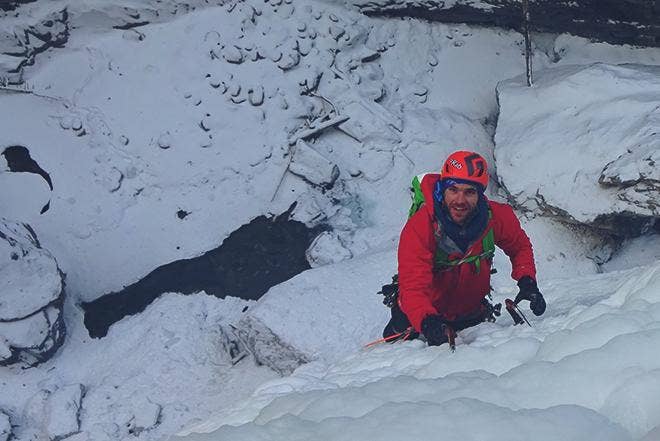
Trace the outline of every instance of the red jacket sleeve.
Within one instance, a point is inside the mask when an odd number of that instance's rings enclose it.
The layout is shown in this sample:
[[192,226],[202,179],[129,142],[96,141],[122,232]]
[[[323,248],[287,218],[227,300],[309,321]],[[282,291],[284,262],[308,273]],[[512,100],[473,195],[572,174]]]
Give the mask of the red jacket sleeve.
[[529,276],[536,280],[536,270],[535,266],[532,246],[528,237],[522,228],[518,219],[512,209],[509,205],[490,202],[491,209],[493,214],[494,224],[494,233],[496,245],[504,251],[511,261],[512,269],[511,277],[517,281],[524,276]]
[[399,298],[399,305],[417,331],[421,331],[421,321],[428,315],[438,313],[431,303],[433,278],[433,267],[435,251],[435,239],[433,233],[432,221],[425,209],[421,209],[408,220],[401,233],[398,250]]

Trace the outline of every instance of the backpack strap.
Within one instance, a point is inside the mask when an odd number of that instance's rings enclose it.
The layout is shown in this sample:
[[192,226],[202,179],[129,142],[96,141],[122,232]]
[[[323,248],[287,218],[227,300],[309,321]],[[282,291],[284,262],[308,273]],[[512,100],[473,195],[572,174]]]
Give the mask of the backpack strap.
[[[485,259],[489,260],[494,257],[495,249],[495,245],[494,232],[492,226],[488,225],[486,233],[482,236],[482,252],[475,255],[468,255],[461,258],[449,259],[449,254],[442,247],[436,246],[436,250],[434,260],[436,268],[440,271],[445,271],[465,263],[473,263],[478,274],[481,268],[481,260]],[[492,212],[489,208],[489,220],[492,219]],[[436,232],[439,232],[439,228],[435,228]],[[439,239],[436,233],[436,241]]]
[[411,206],[409,210],[408,218],[412,217],[419,209],[423,204],[425,202],[425,198],[421,188],[421,182],[425,174],[421,174],[414,177],[411,186],[411,192],[412,202]]

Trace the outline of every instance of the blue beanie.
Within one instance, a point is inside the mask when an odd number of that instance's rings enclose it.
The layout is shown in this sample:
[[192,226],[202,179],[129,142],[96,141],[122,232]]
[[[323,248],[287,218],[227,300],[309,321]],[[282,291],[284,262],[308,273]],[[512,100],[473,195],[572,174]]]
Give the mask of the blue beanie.
[[441,178],[436,182],[433,195],[435,200],[442,203],[444,192],[446,189],[457,184],[467,184],[472,186],[478,191],[480,198],[483,194],[485,189],[482,185],[478,183],[473,181],[456,178],[449,178],[443,179]]

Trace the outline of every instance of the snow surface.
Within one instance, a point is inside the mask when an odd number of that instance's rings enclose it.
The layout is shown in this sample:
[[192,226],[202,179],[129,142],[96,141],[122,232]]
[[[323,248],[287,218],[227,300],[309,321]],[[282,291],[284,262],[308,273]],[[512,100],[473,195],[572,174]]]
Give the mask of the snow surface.
[[516,440],[597,439],[625,440],[639,439],[660,425],[660,409],[658,405],[660,358],[652,349],[660,343],[660,263],[627,271],[553,281],[541,286],[550,306],[543,318],[530,317],[534,327],[512,327],[509,318],[502,317],[495,324],[484,324],[461,333],[455,354],[442,347],[429,347],[418,341],[382,345],[359,351],[334,364],[311,363],[300,368],[291,376],[261,385],[251,399],[218,415],[191,430],[208,434],[183,437],[190,440],[245,439],[308,439],[312,437],[331,440],[366,439],[434,439],[440,433],[444,439],[512,439]]
[[[36,174],[0,173],[0,210],[35,227],[44,246],[54,254],[67,276],[68,292],[86,301],[131,284],[165,262],[197,256],[218,245],[229,233],[259,214],[283,212],[295,199],[301,205],[297,216],[325,220],[342,231],[341,242],[354,256],[396,241],[408,200],[407,188],[413,175],[436,168],[444,155],[461,146],[476,149],[492,159],[492,130],[498,110],[494,88],[499,81],[520,74],[521,36],[514,32],[403,20],[371,19],[335,5],[308,1],[293,7],[286,3],[240,2],[173,16],[170,22],[137,28],[143,39],[132,38],[137,30],[99,32],[98,16],[110,21],[120,14],[115,7],[96,2],[82,2],[78,27],[72,29],[66,48],[49,51],[28,73],[33,94],[1,92],[3,104],[15,117],[0,121],[2,145],[25,145],[39,165],[51,175],[55,187],[52,193]],[[289,137],[333,114],[333,110],[352,119],[314,142],[315,151],[339,167],[341,182],[326,195],[285,171],[290,159]],[[625,48],[585,43],[583,39],[563,36],[549,42],[545,36],[534,61],[537,68],[576,61],[660,63],[658,50]],[[151,17],[154,5],[128,1],[123,5]],[[240,50],[245,60],[239,64],[227,61],[222,50]],[[250,96],[262,93],[265,97],[262,105],[250,105]],[[298,59],[298,65],[287,69],[280,61],[286,57]],[[317,96],[300,95],[318,81]],[[32,15],[46,3],[40,3],[26,5]],[[192,213],[183,220],[175,215],[180,208]],[[40,216],[40,208],[50,199],[50,211]],[[382,200],[385,187],[391,197]],[[255,62],[247,55],[260,53]]]
[[[503,199],[493,152],[498,112],[496,84],[523,73],[522,37],[514,32],[404,20],[371,19],[336,4],[311,1],[246,1],[185,13],[169,13],[174,2],[124,0],[119,7],[98,1],[77,3],[80,12],[66,47],[42,53],[25,73],[34,93],[0,91],[2,109],[11,109],[11,117],[0,120],[0,145],[24,145],[53,180],[52,193],[38,175],[0,172],[0,212],[30,225],[67,274],[69,340],[52,360],[35,369],[0,368],[0,440],[9,429],[16,440],[53,439],[80,423],[71,440],[161,439],[185,429],[189,439],[337,439],[451,439],[659,439],[660,413],[657,404],[660,358],[650,349],[658,346],[660,278],[654,237],[626,243],[609,267],[602,265],[614,248],[550,219],[524,214],[523,224],[534,242],[541,288],[550,304],[543,318],[529,317],[534,328],[512,327],[508,317],[461,332],[456,353],[414,342],[361,349],[361,345],[378,337],[389,313],[375,293],[394,271],[396,242],[408,208],[408,186],[413,175],[438,168],[443,156],[458,148],[477,149],[492,162],[490,196]],[[217,246],[230,232],[259,214],[284,212],[296,200],[295,218],[313,224],[325,221],[335,229],[319,238],[308,254],[316,267],[273,289],[258,302],[165,294],[142,313],[114,324],[106,339],[89,340],[77,304],[134,282],[161,264],[198,255]],[[618,63],[660,65],[660,50],[595,44],[572,36],[536,37],[535,68],[598,64],[606,72],[630,72]],[[247,357],[232,367],[224,330],[249,319],[264,324],[312,361],[285,378]],[[516,295],[504,255],[496,255],[495,301]],[[125,31],[107,29],[128,14],[123,6],[162,22]],[[295,156],[297,139],[340,115],[350,119],[304,142],[317,154]],[[29,14],[3,22],[19,28],[33,17],[47,15],[63,1],[26,4]],[[564,136],[577,140],[588,132],[587,126],[549,119],[571,129]],[[55,398],[76,390],[82,390],[80,407]],[[647,92],[632,75],[621,94],[638,87],[640,100]],[[335,165],[340,172],[332,190],[312,185],[333,178]],[[512,104],[519,105],[529,90],[511,88]],[[563,81],[564,98],[579,100],[580,94]],[[552,114],[550,104],[533,101],[533,111]],[[523,138],[533,127],[519,123],[513,136]],[[538,176],[520,176],[515,184],[539,183]],[[604,90],[614,107],[619,90]],[[557,157],[547,157],[541,168],[557,166]],[[559,189],[570,195],[574,187],[561,181]],[[180,208],[192,213],[182,220],[175,215]],[[547,124],[539,136],[555,136]],[[628,271],[595,274],[623,267]],[[49,199],[50,210],[38,214]]]

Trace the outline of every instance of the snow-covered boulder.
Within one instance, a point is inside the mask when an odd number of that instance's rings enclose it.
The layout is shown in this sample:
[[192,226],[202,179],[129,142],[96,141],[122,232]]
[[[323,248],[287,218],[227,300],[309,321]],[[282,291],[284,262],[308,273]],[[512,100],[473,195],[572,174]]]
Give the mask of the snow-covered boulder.
[[383,284],[389,282],[395,271],[395,257],[393,252],[384,252],[350,260],[309,270],[269,290],[238,324],[239,331],[257,361],[270,367],[282,374],[290,373],[301,364],[315,359],[334,360],[378,337],[389,318],[389,310],[381,304],[381,298],[377,293]]
[[335,232],[326,231],[320,234],[311,244],[306,253],[307,260],[312,267],[316,267],[339,262],[351,258],[353,254],[341,243],[341,237]]
[[660,216],[660,168],[656,166],[660,159],[660,67],[640,65],[610,65],[597,63],[587,66],[568,66],[544,71],[538,74],[533,87],[526,87],[521,77],[501,83],[497,89],[500,106],[500,112],[495,139],[495,154],[500,181],[518,206],[571,223],[579,223],[610,231],[620,236],[637,235],[649,229]]
[[308,144],[302,140],[298,140],[296,144],[295,149],[289,168],[292,173],[301,177],[315,185],[330,187],[333,185],[339,175],[339,168],[333,163],[316,151]]
[[66,8],[61,10],[45,8],[34,17],[30,14],[26,17],[19,17],[21,13],[9,13],[0,11],[0,17],[8,24],[0,30],[0,72],[2,76],[11,82],[19,83],[22,79],[22,70],[25,65],[32,63],[37,55],[51,47],[60,47],[67,43],[69,35],[69,29],[68,14]]
[[82,405],[85,389],[80,383],[59,388],[49,395],[48,400],[48,416],[46,428],[51,439],[55,440],[64,439],[80,431]]
[[15,223],[0,218],[0,290],[2,294],[0,301],[0,365],[7,365],[21,361],[31,366],[44,361],[51,357],[62,344],[65,336],[65,326],[62,314],[64,295],[63,275],[59,269],[55,260],[49,252],[41,247],[35,233],[28,225]]

